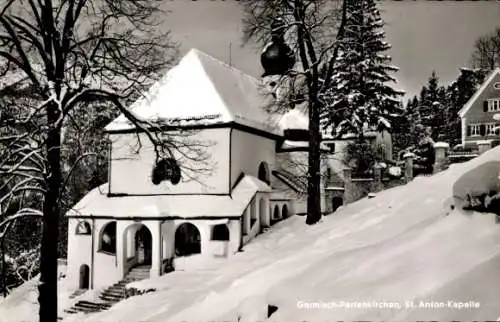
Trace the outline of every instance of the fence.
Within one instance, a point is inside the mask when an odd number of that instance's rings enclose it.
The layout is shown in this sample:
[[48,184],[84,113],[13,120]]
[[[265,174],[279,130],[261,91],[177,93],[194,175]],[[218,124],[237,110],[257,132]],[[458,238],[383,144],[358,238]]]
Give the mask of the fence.
[[[414,156],[411,152],[404,155],[404,166],[402,166],[404,172],[400,179],[389,178],[384,176],[380,167],[375,167],[373,173],[375,174],[370,178],[353,178],[352,173],[352,169],[344,169],[344,180],[343,198],[344,204],[351,203],[367,196],[371,193],[376,193],[396,186],[405,184],[411,181],[414,176]],[[468,161],[492,148],[491,142],[487,141],[482,141],[477,144],[477,151],[464,151],[456,152],[450,151],[449,145],[443,142],[439,142],[434,145],[436,158],[433,170],[436,173],[445,170],[450,164]]]

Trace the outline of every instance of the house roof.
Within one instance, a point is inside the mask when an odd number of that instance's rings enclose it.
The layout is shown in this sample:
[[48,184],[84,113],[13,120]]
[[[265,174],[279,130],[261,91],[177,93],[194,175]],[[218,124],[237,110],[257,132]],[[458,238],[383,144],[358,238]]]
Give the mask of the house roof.
[[78,217],[111,217],[119,219],[144,218],[170,218],[174,219],[181,218],[185,219],[218,218],[229,218],[240,217],[257,192],[272,192],[271,188],[265,183],[252,176],[245,176],[233,190],[231,195],[163,195],[111,197],[107,196],[108,183],[92,190],[69,211],[65,216]]
[[459,116],[462,117],[467,113],[481,95],[491,83],[495,78],[495,76],[500,74],[500,68],[495,68],[497,69],[493,70],[481,86],[475,93],[467,102],[458,113]]
[[[178,65],[173,68],[148,91],[145,95],[130,106],[130,110],[138,117],[152,121],[173,121],[180,125],[201,125],[224,124],[234,122],[270,133],[280,135],[281,131],[277,128],[263,108],[266,104],[265,96],[260,93],[260,81],[196,49],[191,49],[180,61]],[[134,126],[121,114],[105,128],[109,132],[134,129]]]

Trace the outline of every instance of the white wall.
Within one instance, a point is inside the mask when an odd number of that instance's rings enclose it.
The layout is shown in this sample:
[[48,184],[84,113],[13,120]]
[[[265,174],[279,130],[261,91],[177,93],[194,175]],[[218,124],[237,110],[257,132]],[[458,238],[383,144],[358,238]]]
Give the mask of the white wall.
[[[76,235],[75,233],[79,220],[74,218],[69,218],[68,223],[68,240],[67,261],[68,263],[67,272],[70,288],[77,290],[79,288],[80,274],[80,269],[81,265],[88,265],[90,270],[89,274],[92,275],[92,264],[91,260],[92,252],[92,235]],[[86,220],[90,225],[92,227],[92,220]]]
[[242,172],[248,175],[257,177],[260,163],[263,161],[267,162],[270,168],[269,170],[272,170],[275,160],[275,148],[276,144],[274,140],[268,139],[257,135],[244,132],[239,130],[233,129],[231,133],[231,185],[232,187]]
[[[100,234],[105,227],[105,225],[112,221],[108,219],[95,219],[94,240],[94,262],[93,273],[94,279],[93,288],[99,289],[111,285],[120,280],[123,276],[120,274],[123,269],[119,266],[118,259],[119,259],[117,255],[99,252]],[[118,240],[118,225],[117,223],[117,242]],[[119,247],[117,247],[117,254],[119,250]]]
[[[197,174],[197,181],[193,180],[187,182],[181,181],[178,185],[173,185],[169,182],[165,181],[158,185],[154,185],[151,181],[151,175],[155,158],[154,148],[145,133],[139,134],[142,146],[139,154],[135,154],[138,141],[136,134],[110,134],[112,145],[110,179],[110,193],[145,194],[171,194],[194,193],[229,193],[229,128],[220,128],[218,129],[207,129],[201,130],[185,138],[185,142],[197,143],[193,146],[201,147],[209,157],[204,163],[197,162],[190,160],[182,160],[188,167],[197,169],[204,168],[210,169],[210,173]],[[182,151],[198,157],[195,152]],[[187,175],[183,174],[183,179],[187,179]]]
[[[205,266],[218,259],[220,259],[220,255],[224,252],[228,257],[238,251],[240,244],[241,233],[239,220],[229,220],[227,224],[228,226],[230,236],[230,240],[226,242],[220,241],[212,241],[211,238],[212,227],[217,224],[221,224],[221,222],[212,220],[175,220],[170,227],[174,228],[171,241],[173,246],[175,247],[175,231],[182,223],[190,223],[194,225],[200,233],[201,241],[201,254],[194,254],[189,256],[175,257],[174,260],[174,264],[175,270],[194,271]],[[171,251],[175,251],[174,247]]]

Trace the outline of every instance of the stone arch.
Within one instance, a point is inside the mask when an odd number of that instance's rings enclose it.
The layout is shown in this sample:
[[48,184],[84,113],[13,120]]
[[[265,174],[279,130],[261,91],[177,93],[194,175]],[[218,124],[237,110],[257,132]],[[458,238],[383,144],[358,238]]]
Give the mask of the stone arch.
[[177,257],[183,256],[187,256],[201,253],[201,235],[199,230],[193,223],[186,222],[178,226],[175,233],[175,253]]
[[80,266],[79,288],[80,289],[89,289],[90,283],[90,270],[88,265],[84,264]]
[[339,196],[334,196],[332,199],[332,212],[335,212],[339,207],[343,205],[343,198]]
[[114,254],[116,254],[116,240],[117,242],[116,233],[116,221],[111,221],[104,226],[101,231],[99,241],[99,251]]
[[285,203],[282,208],[281,214],[283,219],[288,218],[289,216],[288,206]]
[[77,225],[75,233],[77,235],[90,235],[92,230],[91,231],[91,227],[89,223],[85,221],[80,221]]
[[216,241],[229,241],[230,239],[230,232],[228,227],[227,224],[217,224],[219,225],[214,225],[212,228],[211,236],[211,240]]
[[258,175],[258,179],[269,184],[270,184],[270,173],[268,164],[264,161],[263,161],[259,164]]

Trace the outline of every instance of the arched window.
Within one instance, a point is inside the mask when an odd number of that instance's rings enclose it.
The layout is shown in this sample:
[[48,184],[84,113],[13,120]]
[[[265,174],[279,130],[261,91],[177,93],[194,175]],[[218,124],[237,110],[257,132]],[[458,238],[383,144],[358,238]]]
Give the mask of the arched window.
[[283,204],[282,211],[282,216],[283,218],[287,218],[288,216],[288,208],[286,204],[284,206]]
[[116,221],[115,223],[114,221],[107,224],[106,225],[103,229],[101,235],[99,249],[100,251],[109,253],[114,254],[116,254]]
[[211,240],[216,241],[229,241],[230,239],[230,233],[228,228],[226,224],[220,224],[218,225],[214,225],[212,229],[212,231]]
[[268,166],[266,162],[261,162],[259,166],[258,175],[258,179],[269,184],[270,184],[270,179],[269,170]]
[[273,215],[273,219],[277,220],[280,219],[280,210],[278,205],[275,205]]
[[201,236],[199,231],[197,227],[190,223],[182,223],[177,229],[175,233],[175,252],[177,256],[186,256],[201,253]]
[[91,227],[89,223],[85,221],[80,221],[82,222],[79,222],[76,228],[76,235],[90,235],[91,233]]

